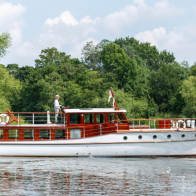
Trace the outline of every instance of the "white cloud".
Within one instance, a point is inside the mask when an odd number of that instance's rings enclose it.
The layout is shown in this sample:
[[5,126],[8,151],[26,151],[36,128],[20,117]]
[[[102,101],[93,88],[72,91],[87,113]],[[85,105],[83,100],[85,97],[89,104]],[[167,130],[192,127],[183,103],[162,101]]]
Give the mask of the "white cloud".
[[111,33],[117,33],[121,32],[123,27],[127,27],[133,26],[134,23],[139,21],[139,20],[143,21],[146,20],[162,18],[167,18],[171,17],[175,15],[181,15],[185,13],[183,9],[169,5],[168,1],[164,0],[155,3],[154,6],[148,6],[145,2],[145,0],[134,0],[135,5],[129,5],[125,6],[122,10],[115,12],[112,13],[103,18],[102,21],[104,25],[105,29]]
[[90,16],[85,16],[85,17],[81,19],[81,23],[93,23],[94,22],[91,18]]
[[196,47],[196,33],[195,35],[196,29],[196,23],[191,23],[187,25],[182,27],[175,27],[172,31],[168,32],[167,32],[165,28],[163,27],[156,28],[150,31],[139,32],[135,37],[137,39],[141,42],[149,42],[153,45],[158,46],[156,47],[160,50],[166,50],[174,53],[178,61],[181,61],[189,59],[189,60],[192,65],[194,61],[196,61],[195,55]]
[[11,34],[12,40],[13,45],[16,45],[21,42],[22,38],[22,36],[21,29],[24,23],[22,18],[22,14],[26,11],[26,8],[23,6],[19,4],[18,5],[14,5],[11,3],[7,3],[3,2],[1,3],[0,4],[0,23],[1,31],[4,32],[8,32]]
[[61,17],[57,17],[53,19],[49,18],[46,20],[45,24],[47,24],[51,26],[56,25],[58,25],[61,21],[67,25],[67,26],[71,25],[75,25],[78,24],[78,20],[77,22],[76,20],[71,14],[69,11],[67,11],[63,12],[60,16]]
[[145,2],[144,0],[134,0],[134,3],[139,6],[137,7],[140,18],[146,19],[160,17],[168,18],[173,16],[176,15],[180,15],[185,13],[184,9],[172,6],[171,6],[167,0],[162,0],[155,3],[154,6],[148,6]]
[[[165,0],[158,1],[153,6],[149,6],[145,0],[134,0],[134,4],[126,6],[122,9],[109,13],[104,17],[91,18],[91,16],[87,15],[78,20],[67,10],[61,13],[60,15],[53,18],[47,18],[43,24],[41,32],[30,41],[28,39],[23,41],[22,33],[22,29],[24,25],[22,15],[26,10],[26,8],[20,4],[16,5],[9,3],[0,3],[0,23],[1,31],[9,31],[13,39],[13,45],[10,49],[10,53],[5,57],[11,59],[22,59],[17,62],[21,65],[24,65],[24,59],[26,64],[34,65],[34,59],[38,57],[42,49],[49,47],[56,47],[60,50],[70,54],[74,57],[80,57],[82,48],[86,43],[88,41],[98,42],[98,37],[104,39],[106,34],[117,37],[115,38],[121,37],[121,33],[126,28],[137,27],[140,22],[157,19],[157,20],[184,14],[184,10],[180,8],[172,6]],[[162,49],[168,48],[169,50],[174,48],[176,43],[179,47],[180,41],[187,39],[185,30],[181,29],[170,31],[172,32],[167,32],[165,27],[159,27],[152,30],[143,31],[134,36],[142,42],[148,41]],[[192,33],[191,37],[194,37],[194,28],[188,33]],[[181,30],[184,33],[180,33]]]
[[12,27],[12,25],[17,23],[18,19],[20,19],[21,15],[26,11],[26,8],[23,6],[19,4],[18,5],[14,5],[11,3],[7,3],[4,2],[0,3],[0,27],[3,28],[9,28],[11,24]]
[[127,6],[121,10],[117,12],[114,12],[108,15],[103,19],[102,18],[102,23],[103,23],[106,30],[110,32],[112,31],[119,32],[123,26],[132,24],[137,19],[138,15],[138,10],[135,6],[131,5],[129,5]]
[[164,27],[159,27],[161,28],[155,28],[154,30],[150,31],[151,30],[147,31],[141,32],[136,35],[135,38],[136,39],[141,41],[142,42],[148,42],[152,44],[153,45],[157,45],[165,38],[166,32],[166,31]]

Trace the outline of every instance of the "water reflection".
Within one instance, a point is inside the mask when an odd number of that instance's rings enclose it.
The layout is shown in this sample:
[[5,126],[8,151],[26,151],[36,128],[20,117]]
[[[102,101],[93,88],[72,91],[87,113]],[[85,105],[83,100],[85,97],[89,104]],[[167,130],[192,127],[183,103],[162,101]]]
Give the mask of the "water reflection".
[[0,158],[0,189],[1,195],[89,195],[125,195],[129,194],[140,195],[184,195],[182,194],[192,195],[196,194],[196,190],[195,186],[196,182],[196,158],[134,158],[80,158]]

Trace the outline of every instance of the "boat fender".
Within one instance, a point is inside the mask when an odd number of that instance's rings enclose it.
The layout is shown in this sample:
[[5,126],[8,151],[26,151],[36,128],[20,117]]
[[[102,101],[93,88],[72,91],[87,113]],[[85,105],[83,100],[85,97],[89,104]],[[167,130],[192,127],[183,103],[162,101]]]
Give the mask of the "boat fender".
[[172,119],[171,121],[172,125],[171,129],[175,129],[175,123]]
[[[0,125],[7,125],[9,121],[9,116],[8,116],[5,114],[1,114],[0,117]],[[1,121],[2,116],[3,118],[7,118],[6,119],[5,121]]]
[[[176,122],[176,126],[177,130],[181,130],[181,131],[185,130],[186,126],[186,125],[185,121],[181,120],[178,120],[178,122]],[[179,123],[182,122],[183,124],[183,128],[180,128]]]

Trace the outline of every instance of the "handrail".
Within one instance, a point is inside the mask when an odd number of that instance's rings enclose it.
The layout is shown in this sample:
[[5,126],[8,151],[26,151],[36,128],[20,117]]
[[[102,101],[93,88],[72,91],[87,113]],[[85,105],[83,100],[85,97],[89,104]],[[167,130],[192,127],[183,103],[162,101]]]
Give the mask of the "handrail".
[[[47,114],[47,112],[12,112],[12,114]],[[7,112],[0,112],[0,114],[5,114],[6,113],[7,115]],[[50,114],[56,114],[56,112],[50,112]],[[57,114],[64,114],[66,113],[60,112]]]

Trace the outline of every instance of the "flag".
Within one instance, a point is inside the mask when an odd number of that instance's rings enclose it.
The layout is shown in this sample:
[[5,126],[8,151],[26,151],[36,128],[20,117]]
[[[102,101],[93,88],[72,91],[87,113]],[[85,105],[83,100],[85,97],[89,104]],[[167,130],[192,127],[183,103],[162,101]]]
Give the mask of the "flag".
[[112,97],[112,94],[110,89],[109,94],[108,102],[110,102],[110,101]]

